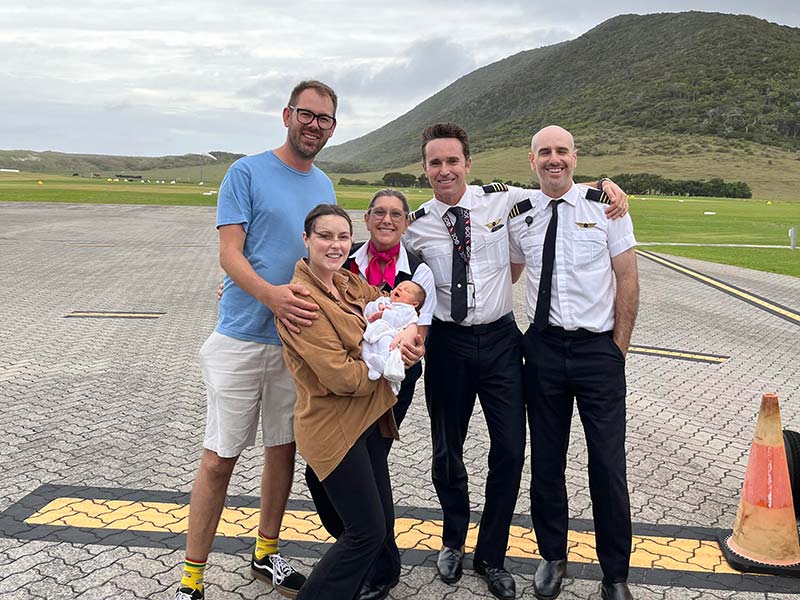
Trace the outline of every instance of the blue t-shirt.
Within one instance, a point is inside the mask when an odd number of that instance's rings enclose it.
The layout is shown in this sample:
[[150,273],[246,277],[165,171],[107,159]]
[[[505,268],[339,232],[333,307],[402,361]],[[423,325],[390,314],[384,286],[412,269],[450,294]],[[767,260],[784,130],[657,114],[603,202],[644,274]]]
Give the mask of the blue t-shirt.
[[[304,219],[308,212],[319,203],[336,203],[332,181],[317,166],[308,172],[298,171],[286,165],[271,150],[263,153],[238,159],[228,170],[219,189],[217,213],[217,227],[241,223],[246,233],[243,253],[258,275],[273,285],[287,284],[292,278],[296,262],[307,254],[302,238]],[[237,339],[275,345],[280,345],[274,322],[274,314],[269,308],[241,289],[226,275],[224,281],[224,292],[219,305],[219,318],[216,330],[221,334]]]

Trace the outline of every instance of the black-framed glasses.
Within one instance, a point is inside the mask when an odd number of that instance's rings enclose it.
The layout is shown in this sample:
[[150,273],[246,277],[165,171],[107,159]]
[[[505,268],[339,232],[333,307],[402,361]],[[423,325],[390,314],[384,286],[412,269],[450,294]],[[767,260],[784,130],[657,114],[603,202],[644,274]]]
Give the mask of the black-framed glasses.
[[332,116],[324,114],[320,115],[306,109],[298,108],[292,105],[288,105],[289,109],[295,112],[298,122],[305,125],[310,125],[315,119],[320,129],[325,130],[330,130],[336,125],[336,118]]
[[393,222],[400,222],[406,219],[407,216],[405,212],[401,210],[395,209],[387,211],[386,209],[380,207],[376,208],[373,208],[369,210],[371,216],[375,217],[379,221],[383,220],[388,214]]

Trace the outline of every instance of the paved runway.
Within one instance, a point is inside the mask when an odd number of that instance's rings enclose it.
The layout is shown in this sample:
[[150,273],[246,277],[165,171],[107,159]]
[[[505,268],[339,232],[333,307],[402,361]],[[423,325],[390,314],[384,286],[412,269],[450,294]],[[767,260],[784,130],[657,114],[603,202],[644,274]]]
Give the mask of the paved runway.
[[[213,208],[0,203],[0,413],[2,485],[0,496],[0,598],[171,598],[182,568],[186,503],[198,463],[205,415],[205,396],[195,355],[216,322],[217,251]],[[789,599],[800,593],[800,579],[739,575],[721,561],[713,539],[733,525],[761,394],[774,391],[780,396],[784,427],[800,431],[800,376],[798,372],[800,279],[688,259],[641,255],[642,302],[628,365],[628,462],[635,541],[631,582],[636,598]],[[429,432],[421,386],[390,457],[404,573],[392,599],[490,598],[483,583],[469,571],[456,586],[447,586],[437,579],[434,565],[440,516],[429,475]],[[207,599],[260,599],[268,590],[249,576],[248,562],[261,467],[261,450],[251,449],[242,456],[231,485],[229,507],[207,570]],[[576,416],[567,472],[572,520],[569,576],[560,599],[599,598],[584,445]],[[285,529],[286,554],[298,557],[307,572],[326,547],[298,466]],[[507,564],[517,579],[519,598],[532,598],[532,573],[538,560],[528,524],[530,465],[526,467]],[[479,517],[488,440],[480,410],[476,410],[466,451],[476,523]],[[520,323],[525,321],[523,284],[515,288],[515,312]]]

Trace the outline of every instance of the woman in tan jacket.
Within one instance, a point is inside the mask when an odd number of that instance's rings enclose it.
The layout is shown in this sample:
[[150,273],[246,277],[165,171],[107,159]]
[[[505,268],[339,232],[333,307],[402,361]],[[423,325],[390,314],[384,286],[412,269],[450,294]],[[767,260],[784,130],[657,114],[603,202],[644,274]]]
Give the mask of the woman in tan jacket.
[[[352,245],[352,223],[346,212],[336,205],[319,205],[306,216],[303,237],[310,257],[297,262],[293,281],[309,290],[308,300],[318,305],[317,317],[310,326],[295,334],[278,321],[278,331],[284,345],[285,359],[295,381],[297,396],[294,425],[297,449],[321,481],[331,502],[344,523],[344,532],[320,560],[297,596],[302,600],[318,599],[347,600],[353,599],[375,560],[398,560],[399,555],[394,540],[394,510],[383,437],[397,437],[397,429],[391,408],[396,401],[388,380],[368,380],[368,368],[361,358],[361,342],[366,323],[362,315],[365,305],[383,294],[357,275],[341,269]],[[413,345],[417,326],[411,326],[401,333],[397,342]]]

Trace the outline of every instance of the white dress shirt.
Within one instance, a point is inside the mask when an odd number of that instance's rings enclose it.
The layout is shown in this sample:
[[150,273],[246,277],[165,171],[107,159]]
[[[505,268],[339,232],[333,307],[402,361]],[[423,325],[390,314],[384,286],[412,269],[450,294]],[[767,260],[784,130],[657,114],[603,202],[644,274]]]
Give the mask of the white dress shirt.
[[[632,222],[629,215],[620,219],[610,220],[605,215],[606,205],[585,199],[587,186],[573,184],[558,207],[558,217],[549,323],[570,330],[584,329],[595,332],[613,331],[615,292],[611,258],[635,246]],[[552,213],[549,197],[538,190],[531,194],[532,209],[511,219],[509,226],[512,263],[526,263],[527,282],[526,299],[527,316],[530,322],[534,321],[541,273],[544,238]]]
[[[470,210],[471,232],[471,256],[468,269],[468,313],[461,325],[488,324],[511,312],[513,307],[507,222],[509,213],[514,204],[530,196],[531,191],[513,187],[501,192],[485,192],[481,186],[469,186],[457,205]],[[432,271],[437,293],[437,304],[433,315],[440,320],[450,322],[453,241],[442,217],[451,206],[433,198],[421,206],[428,212],[413,221],[404,235],[403,241],[407,248],[425,261]]]
[[[430,268],[425,263],[421,263],[411,277],[412,281],[422,286],[426,293],[426,299],[420,310],[418,324],[422,326],[430,326],[437,300],[434,278]],[[350,258],[355,261],[361,274],[365,274],[369,263],[368,242],[362,245],[358,250],[351,254]],[[406,250],[401,243],[395,266],[397,271],[411,274],[410,264]]]

